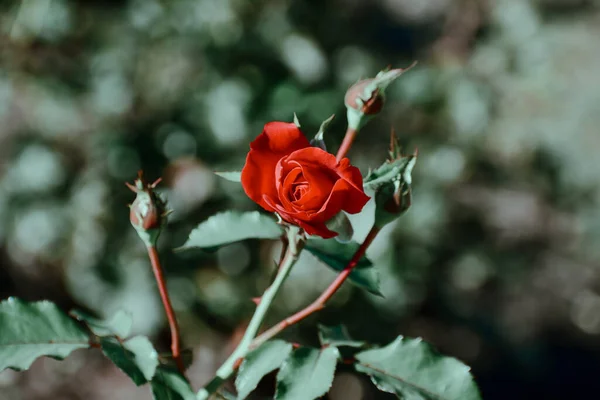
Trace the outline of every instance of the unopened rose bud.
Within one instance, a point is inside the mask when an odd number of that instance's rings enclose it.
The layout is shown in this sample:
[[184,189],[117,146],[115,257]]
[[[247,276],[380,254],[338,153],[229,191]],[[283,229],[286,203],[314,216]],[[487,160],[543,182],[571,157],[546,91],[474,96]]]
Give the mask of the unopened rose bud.
[[371,189],[375,191],[375,225],[380,228],[395,220],[409,209],[412,203],[411,185],[412,181],[411,174],[417,158],[417,152],[411,155],[407,156],[402,155],[394,134],[392,131],[390,151],[390,159],[369,174],[364,182],[365,189]]
[[374,91],[369,87],[373,85],[373,79],[367,79],[358,82],[349,88],[344,99],[346,107],[348,107],[361,112],[366,115],[373,115],[379,113],[383,106],[384,100],[383,93],[375,86]]
[[149,185],[144,179],[142,171],[138,172],[138,178],[134,181],[134,185],[127,183],[125,184],[137,195],[134,201],[130,206],[130,222],[146,245],[151,246],[155,245],[163,224],[166,222],[166,217],[168,213],[165,202],[158,196],[154,190],[160,179]]
[[400,180],[393,182],[388,182],[377,189],[375,197],[376,206],[375,217],[375,223],[378,227],[382,227],[393,221],[407,211],[411,205],[412,199],[410,185],[402,184]]
[[373,78],[362,80],[350,87],[346,93],[344,101],[347,109],[348,123],[350,128],[358,130],[367,122],[369,118],[379,113],[383,107],[385,99],[385,88],[405,72],[413,67],[417,63],[414,63],[406,69],[394,69],[380,72]]

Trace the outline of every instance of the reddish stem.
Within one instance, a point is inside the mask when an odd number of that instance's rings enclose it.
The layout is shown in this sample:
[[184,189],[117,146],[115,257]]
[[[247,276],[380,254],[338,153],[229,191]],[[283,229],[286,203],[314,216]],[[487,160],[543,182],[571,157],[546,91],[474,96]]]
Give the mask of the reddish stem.
[[374,226],[370,231],[367,236],[345,268],[340,273],[336,278],[327,288],[315,301],[305,308],[299,311],[295,314],[281,321],[257,337],[253,342],[251,348],[255,348],[280,333],[288,327],[297,323],[324,308],[326,303],[339,289],[364,255],[367,249],[380,231],[380,228]]
[[155,245],[147,247],[149,256],[163,305],[164,306],[170,329],[171,335],[171,349],[173,357],[180,372],[183,376],[185,368],[181,357],[179,337],[179,330],[175,314],[172,307],[167,289],[158,254]]
[[345,157],[353,143],[354,140],[357,134],[357,130],[353,128],[349,127],[348,128],[345,135],[345,136],[336,156],[336,158],[338,162]]

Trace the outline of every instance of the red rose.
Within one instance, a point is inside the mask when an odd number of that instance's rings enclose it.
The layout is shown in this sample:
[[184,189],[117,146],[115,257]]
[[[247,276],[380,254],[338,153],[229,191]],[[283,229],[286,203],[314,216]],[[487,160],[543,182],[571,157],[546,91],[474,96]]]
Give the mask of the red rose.
[[245,193],[268,212],[277,212],[283,220],[301,227],[309,234],[329,238],[338,235],[326,227],[326,222],[343,210],[351,214],[359,213],[370,198],[363,192],[363,181],[360,171],[351,165],[347,157],[337,162],[335,156],[317,147],[311,147],[309,142],[294,123],[272,122],[266,124],[263,131],[251,144],[241,176],[241,180]]

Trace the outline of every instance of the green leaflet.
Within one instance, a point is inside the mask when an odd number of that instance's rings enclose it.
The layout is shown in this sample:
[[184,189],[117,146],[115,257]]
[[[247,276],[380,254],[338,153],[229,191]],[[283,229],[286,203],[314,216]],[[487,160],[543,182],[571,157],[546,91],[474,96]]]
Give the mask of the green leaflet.
[[115,335],[121,338],[126,338],[130,333],[132,325],[132,318],[131,314],[123,310],[118,310],[110,319],[102,320],[95,318],[79,310],[72,310],[69,314],[86,324],[95,335],[100,336],[108,336]]
[[228,244],[234,242],[252,238],[271,239],[276,239],[282,236],[283,230],[271,216],[262,214],[257,211],[251,212],[226,211],[212,216],[205,221],[201,223],[191,232],[187,241],[178,250],[183,250],[191,248],[209,248]]
[[411,339],[400,336],[386,347],[361,352],[355,355],[357,362],[355,366],[356,370],[370,376],[379,389],[412,400],[481,400],[478,389],[468,367],[456,359],[441,355],[428,344],[420,339]]
[[[355,242],[341,243],[333,239],[311,239],[306,244],[305,249],[326,265],[338,272],[342,271],[347,265],[359,247],[359,244]],[[379,286],[379,276],[376,269],[372,266],[372,262],[365,256],[363,256],[348,277],[349,281],[373,294],[382,296]]]
[[306,347],[300,347],[292,352],[281,367],[277,377],[277,384],[275,400],[310,400],[315,399],[326,394],[329,390],[333,381],[337,360],[339,356],[339,352],[337,348],[333,347],[329,347],[322,349],[317,349]]
[[257,386],[260,381],[264,376],[280,367],[292,350],[292,345],[282,340],[272,340],[266,342],[246,356],[239,369],[235,382],[239,400],[245,399]]
[[49,356],[61,359],[67,356],[76,349],[89,347],[89,337],[81,327],[54,304],[48,301],[30,303],[14,298],[10,298],[0,303],[0,371],[9,368],[20,370],[27,370],[35,359],[42,356]]
[[151,382],[151,388],[154,400],[195,400],[196,397],[188,382],[176,371],[160,365],[156,371],[155,375]]
[[103,337],[100,341],[103,353],[118,367],[131,378],[136,385],[141,385],[146,383],[152,379],[158,366],[158,355],[148,338],[141,336],[137,336],[121,343],[117,339],[110,337]]

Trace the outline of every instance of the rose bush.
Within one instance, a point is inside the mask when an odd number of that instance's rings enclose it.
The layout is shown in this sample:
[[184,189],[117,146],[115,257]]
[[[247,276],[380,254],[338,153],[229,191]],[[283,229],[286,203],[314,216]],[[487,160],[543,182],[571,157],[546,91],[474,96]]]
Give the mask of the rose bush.
[[338,162],[335,156],[317,147],[312,147],[295,123],[271,122],[266,124],[262,132],[251,144],[241,176],[241,180],[245,193],[268,212],[277,212],[287,222],[300,226],[309,234],[329,238],[338,235],[327,227],[326,223],[342,210],[352,214],[359,213],[370,198],[363,192],[363,181],[360,171],[345,158]]

